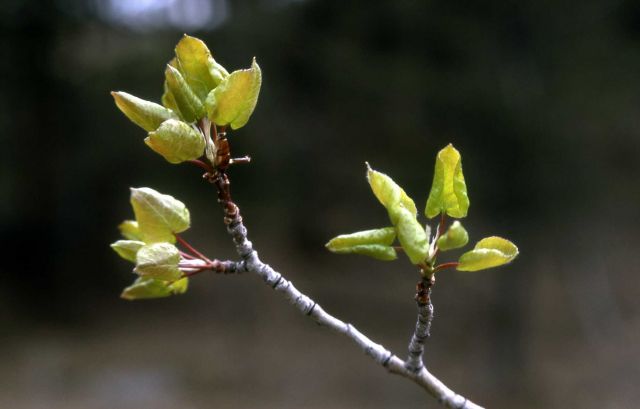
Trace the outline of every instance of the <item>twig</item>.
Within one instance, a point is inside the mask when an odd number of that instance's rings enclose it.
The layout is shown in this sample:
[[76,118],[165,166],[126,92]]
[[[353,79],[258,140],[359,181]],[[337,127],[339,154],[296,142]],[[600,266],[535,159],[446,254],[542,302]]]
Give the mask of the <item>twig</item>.
[[239,209],[231,199],[229,187],[229,181],[224,171],[219,171],[211,181],[216,186],[218,193],[218,200],[223,206],[227,230],[234,242],[238,253],[244,263],[244,269],[259,276],[265,283],[285,297],[300,313],[313,319],[316,323],[333,331],[344,335],[351,340],[368,356],[391,372],[412,380],[427,391],[443,405],[448,408],[455,409],[484,409],[454,392],[429,372],[424,366],[417,370],[412,370],[408,368],[405,362],[381,345],[374,342],[355,328],[352,324],[344,322],[328,313],[318,304],[309,297],[298,290],[293,284],[270,266],[262,262],[247,237],[247,230],[243,223]]
[[430,331],[434,314],[434,308],[430,298],[431,294],[431,289],[436,280],[431,274],[430,278],[424,278],[416,285],[416,294],[415,298],[418,311],[418,315],[415,329],[410,341],[408,349],[409,353],[405,366],[411,371],[416,372],[424,367],[423,359],[424,349],[424,344],[426,340],[430,335]]

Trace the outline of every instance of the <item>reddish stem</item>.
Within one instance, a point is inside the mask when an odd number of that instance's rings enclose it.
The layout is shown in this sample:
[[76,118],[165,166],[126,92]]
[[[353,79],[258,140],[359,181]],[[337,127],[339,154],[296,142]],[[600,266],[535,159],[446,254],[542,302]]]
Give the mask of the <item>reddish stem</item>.
[[436,266],[433,271],[435,272],[441,270],[448,268],[456,268],[459,264],[459,262],[446,262],[448,263],[443,263],[439,265]]
[[193,247],[187,242],[179,235],[174,233],[174,237],[175,236],[177,241],[182,245],[191,253],[198,258],[212,265],[212,261]]
[[179,252],[181,256],[185,258],[186,259],[192,260],[197,259],[196,257],[192,256],[192,255],[180,250]]

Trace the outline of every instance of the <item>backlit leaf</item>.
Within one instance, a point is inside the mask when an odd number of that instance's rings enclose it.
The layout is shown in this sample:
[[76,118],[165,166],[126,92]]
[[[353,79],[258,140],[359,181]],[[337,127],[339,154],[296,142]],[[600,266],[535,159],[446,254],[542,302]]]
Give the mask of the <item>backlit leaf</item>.
[[165,75],[167,87],[173,97],[173,100],[180,112],[183,119],[187,122],[193,122],[203,117],[204,115],[204,106],[198,97],[189,86],[178,69],[177,69],[170,64],[168,64],[165,71]]
[[417,220],[415,215],[409,210],[400,204],[389,210],[389,216],[396,229],[398,239],[403,249],[413,264],[418,264],[422,262],[427,258],[429,247],[428,237],[426,231]]
[[222,126],[230,124],[232,129],[237,129],[245,125],[248,121],[256,106],[260,90],[262,80],[262,76],[260,68],[254,58],[250,69],[238,70],[231,73],[213,90],[208,95],[205,103],[208,116],[211,121],[218,125]]
[[126,220],[119,225],[118,228],[122,236],[129,240],[135,240],[140,241],[142,240],[142,236],[139,230],[138,222],[134,220]]
[[338,236],[331,240],[326,245],[327,249],[335,253],[342,254],[358,254],[367,256],[382,260],[393,260],[397,258],[396,252],[394,248],[390,246],[395,239],[396,233],[393,227],[369,230]]
[[184,122],[174,119],[163,122],[157,130],[149,133],[149,137],[145,138],[145,142],[150,148],[164,157],[169,162],[175,164],[189,160],[196,159],[203,155],[205,145],[205,141],[203,135]]
[[466,245],[468,242],[469,237],[467,232],[458,220],[454,221],[445,234],[444,234],[438,239],[437,244],[438,248],[442,251],[450,250],[460,248]]
[[146,277],[138,277],[132,285],[124,289],[120,297],[127,300],[148,299],[167,297],[171,295],[171,291],[166,281],[164,281]]
[[141,276],[154,278],[160,280],[172,281],[181,278],[182,274],[178,267],[180,256],[178,249],[173,244],[161,242],[163,243],[155,243],[146,245],[138,250],[136,257],[136,266],[134,271]]
[[461,271],[477,271],[502,265],[510,262],[517,256],[519,252],[517,247],[511,242],[502,238],[493,236],[480,240],[476,245],[473,250],[465,253],[460,257],[457,269]]
[[130,120],[147,131],[155,131],[165,120],[178,117],[172,111],[158,104],[138,98],[125,92],[111,92],[117,106]]
[[190,225],[190,215],[188,210],[184,204],[171,196],[162,194],[150,188],[131,188],[131,202],[143,241],[147,243],[162,242],[175,242],[174,233],[179,233],[188,229]]
[[124,259],[136,263],[136,255],[138,250],[146,244],[142,241],[128,240],[119,240],[111,244],[111,248],[119,255]]
[[374,194],[383,206],[389,210],[394,207],[399,203],[408,210],[415,216],[417,215],[417,210],[414,202],[405,192],[402,188],[398,185],[386,174],[373,170],[367,162],[367,179]]
[[177,59],[177,66],[189,86],[203,103],[209,92],[217,86],[228,74],[224,68],[215,62],[208,48],[202,40],[186,35],[185,34],[175,48],[175,52]]
[[445,211],[450,217],[461,218],[466,216],[469,208],[469,200],[467,194],[466,184],[462,170],[461,157],[458,151],[450,144],[440,151],[437,156],[433,181],[428,200],[426,206],[425,213],[428,218],[432,218]]

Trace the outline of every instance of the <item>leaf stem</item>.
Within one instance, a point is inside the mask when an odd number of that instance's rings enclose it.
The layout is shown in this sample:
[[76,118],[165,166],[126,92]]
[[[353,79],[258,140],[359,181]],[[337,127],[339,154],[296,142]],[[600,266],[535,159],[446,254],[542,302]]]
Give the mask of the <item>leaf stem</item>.
[[192,254],[198,258],[208,263],[212,263],[212,261],[193,247],[177,233],[174,233],[174,237],[175,236],[177,241],[182,245]]
[[445,269],[450,268],[456,268],[459,264],[459,262],[446,262],[448,263],[443,263],[438,265],[434,268],[434,272]]

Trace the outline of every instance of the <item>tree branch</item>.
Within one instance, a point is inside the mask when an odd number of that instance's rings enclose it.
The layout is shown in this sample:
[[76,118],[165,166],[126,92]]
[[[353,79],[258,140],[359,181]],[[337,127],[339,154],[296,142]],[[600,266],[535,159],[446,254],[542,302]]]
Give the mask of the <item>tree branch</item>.
[[405,365],[411,371],[416,372],[424,367],[423,358],[425,340],[430,336],[430,330],[433,318],[434,309],[430,299],[431,293],[431,288],[435,282],[433,274],[430,278],[424,278],[416,285],[416,294],[415,298],[418,311],[416,326],[409,345],[409,354],[407,359]]
[[344,322],[328,313],[319,305],[309,297],[298,290],[293,284],[270,266],[262,262],[247,237],[247,230],[243,223],[239,209],[231,199],[229,180],[224,171],[218,171],[215,175],[211,175],[210,181],[216,186],[218,193],[218,200],[223,207],[227,229],[235,244],[236,249],[242,260],[244,270],[256,274],[268,285],[276,291],[282,294],[298,311],[314,320],[319,325],[344,335],[351,340],[368,356],[392,373],[400,375],[413,381],[427,391],[445,407],[453,409],[484,409],[454,392],[434,376],[423,366],[417,370],[412,370],[408,368],[406,363],[383,346],[374,342],[355,328],[352,324]]

